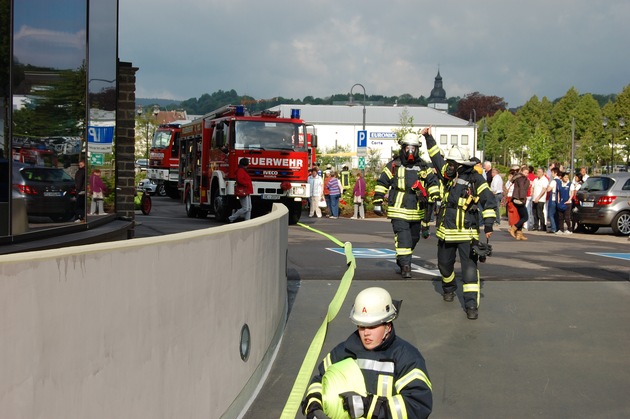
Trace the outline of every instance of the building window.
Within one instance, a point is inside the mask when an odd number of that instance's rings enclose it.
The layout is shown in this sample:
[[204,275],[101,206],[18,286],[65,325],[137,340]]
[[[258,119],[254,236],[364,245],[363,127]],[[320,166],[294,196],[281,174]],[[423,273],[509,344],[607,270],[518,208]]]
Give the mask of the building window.
[[441,136],[440,134],[440,144],[443,145],[447,145],[447,136],[446,134],[442,134]]
[[468,135],[462,135],[461,140],[461,144],[464,145],[468,145]]
[[456,135],[451,135],[451,145],[453,146],[457,146],[458,144],[458,136]]

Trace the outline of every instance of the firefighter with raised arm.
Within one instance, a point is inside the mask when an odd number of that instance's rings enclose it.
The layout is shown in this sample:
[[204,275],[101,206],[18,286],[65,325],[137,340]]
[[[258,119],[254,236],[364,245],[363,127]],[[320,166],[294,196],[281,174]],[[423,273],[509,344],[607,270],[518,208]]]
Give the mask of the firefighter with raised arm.
[[401,148],[397,158],[389,162],[384,168],[376,184],[373,203],[375,215],[383,215],[383,209],[382,205],[386,195],[388,200],[387,215],[391,220],[394,236],[397,263],[401,270],[402,277],[406,279],[411,278],[411,262],[413,251],[421,235],[425,238],[429,237],[429,225],[431,214],[429,200],[433,201],[439,194],[439,181],[433,170],[428,163],[422,160],[419,155],[420,145],[419,136],[414,133],[407,133],[400,142]]
[[[467,150],[453,146],[445,158],[440,154],[440,150],[430,132],[430,128],[424,128],[421,132],[425,139],[431,160],[443,185],[443,193],[436,235],[438,239],[438,266],[442,279],[443,298],[447,303],[454,300],[457,287],[454,269],[456,255],[459,254],[462,274],[464,302],[467,318],[473,320],[478,318],[478,312],[480,288],[478,265],[478,261],[484,261],[486,256],[490,255],[491,248],[487,243],[479,242],[480,218],[483,222],[486,241],[491,236],[495,219],[495,198],[484,177],[474,169],[475,162],[470,160]],[[481,208],[486,208],[481,213],[481,218],[479,212]]]

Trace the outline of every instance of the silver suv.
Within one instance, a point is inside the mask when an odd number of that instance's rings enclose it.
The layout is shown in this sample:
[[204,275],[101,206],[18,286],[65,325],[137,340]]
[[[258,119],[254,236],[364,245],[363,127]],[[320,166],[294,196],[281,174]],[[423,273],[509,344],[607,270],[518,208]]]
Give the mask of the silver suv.
[[578,218],[581,230],[590,233],[595,233],[600,226],[611,227],[615,235],[630,235],[630,173],[625,172],[589,177],[579,190],[577,194],[580,204],[578,211]]

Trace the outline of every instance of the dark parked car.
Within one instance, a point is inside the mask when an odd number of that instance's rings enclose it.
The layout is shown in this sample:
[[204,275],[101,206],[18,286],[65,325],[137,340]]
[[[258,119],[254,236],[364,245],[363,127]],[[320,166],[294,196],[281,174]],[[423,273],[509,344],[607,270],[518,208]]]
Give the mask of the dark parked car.
[[77,197],[74,178],[60,168],[31,166],[14,163],[13,168],[13,198],[25,199],[28,216],[43,216],[51,218],[54,222],[69,221],[75,216],[76,201]]
[[630,235],[630,172],[621,172],[597,176],[590,176],[577,193],[580,204],[578,208],[578,217],[580,229],[588,233],[593,233],[603,226],[612,228],[615,235]]

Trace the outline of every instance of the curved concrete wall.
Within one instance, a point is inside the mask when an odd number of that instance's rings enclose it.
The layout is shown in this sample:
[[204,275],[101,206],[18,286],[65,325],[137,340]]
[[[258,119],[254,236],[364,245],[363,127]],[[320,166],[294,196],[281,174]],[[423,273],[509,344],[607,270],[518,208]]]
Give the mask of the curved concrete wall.
[[[202,418],[237,417],[246,405],[272,359],[285,325],[287,309],[286,265],[288,224],[286,207],[276,204],[272,213],[251,221],[174,235],[19,254],[0,256],[0,411],[3,418]],[[245,323],[251,332],[251,351],[246,362],[240,358],[240,333]]]

